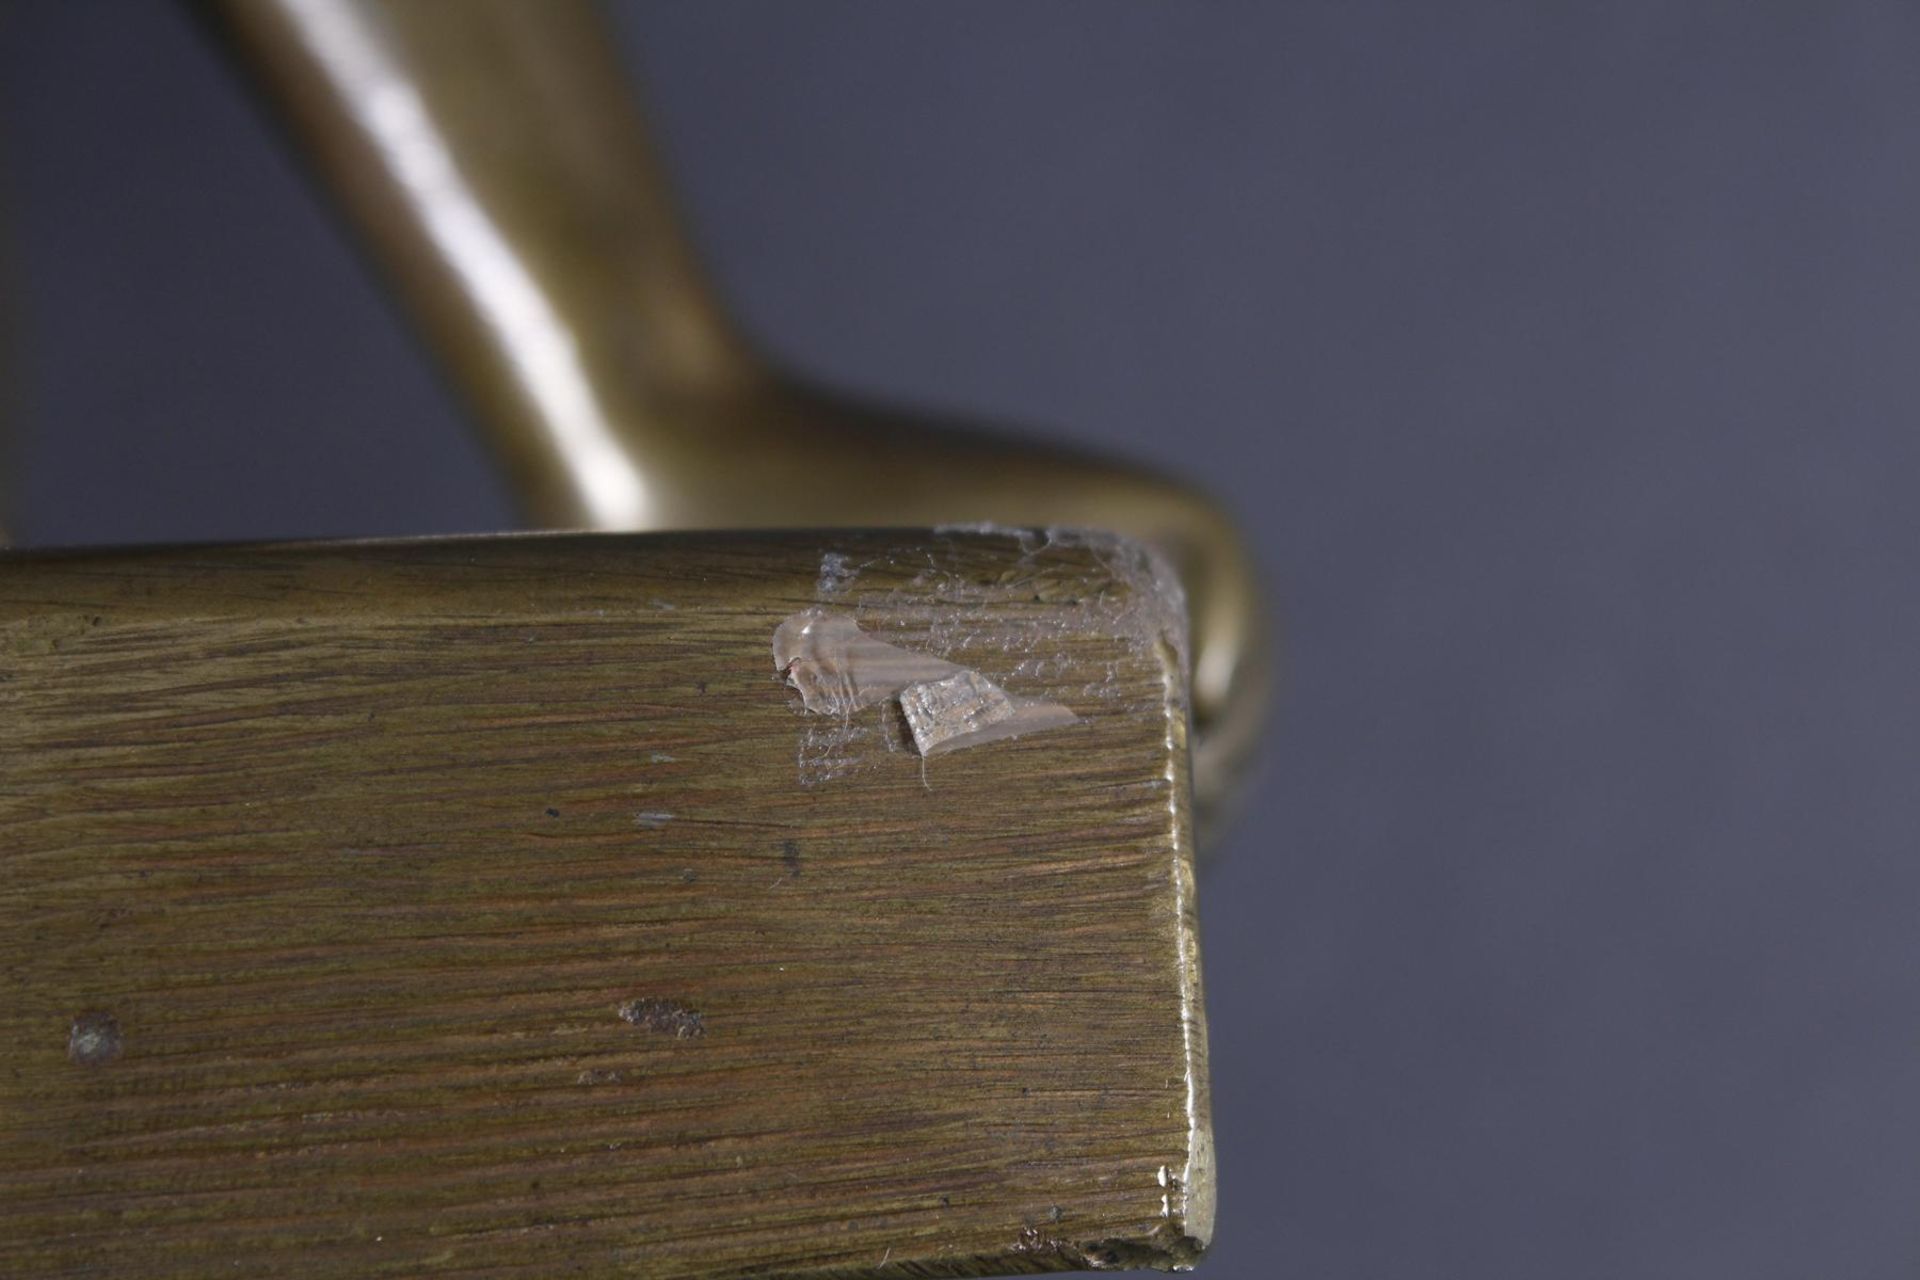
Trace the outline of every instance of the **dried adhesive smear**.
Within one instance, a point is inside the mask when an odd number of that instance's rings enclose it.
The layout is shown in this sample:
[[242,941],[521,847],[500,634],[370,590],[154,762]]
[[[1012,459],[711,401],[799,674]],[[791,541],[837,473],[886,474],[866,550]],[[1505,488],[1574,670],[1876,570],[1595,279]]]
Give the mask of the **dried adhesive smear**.
[[927,756],[1072,723],[1077,717],[1060,704],[1039,700],[1013,698],[973,670],[962,670],[944,679],[913,684],[900,691],[900,702],[919,754]]
[[894,697],[909,684],[943,679],[964,669],[958,665],[880,641],[863,632],[850,614],[809,609],[787,618],[775,631],[772,648],[775,667],[801,695],[804,706],[810,712],[843,716]]
[[773,656],[776,669],[798,693],[807,712],[845,717],[863,708],[897,698],[920,755],[928,756],[1075,722],[1075,714],[1058,703],[1013,697],[973,669],[881,641],[863,632],[851,615],[811,608],[789,617],[774,631]]

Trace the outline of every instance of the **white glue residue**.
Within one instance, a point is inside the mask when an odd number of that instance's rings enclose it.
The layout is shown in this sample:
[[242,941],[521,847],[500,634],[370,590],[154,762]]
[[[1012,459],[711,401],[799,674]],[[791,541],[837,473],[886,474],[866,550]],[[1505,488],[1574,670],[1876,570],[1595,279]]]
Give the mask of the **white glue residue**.
[[772,648],[775,670],[799,693],[806,711],[845,719],[861,709],[897,699],[917,751],[924,757],[1072,723],[1078,718],[1064,706],[1043,700],[1013,697],[976,671],[945,660],[884,642],[864,633],[850,614],[810,608],[787,618],[775,631]]
[[1076,715],[1061,705],[1040,700],[1014,698],[973,670],[961,670],[945,678],[910,685],[899,693],[900,704],[920,755],[929,756],[1074,722]]

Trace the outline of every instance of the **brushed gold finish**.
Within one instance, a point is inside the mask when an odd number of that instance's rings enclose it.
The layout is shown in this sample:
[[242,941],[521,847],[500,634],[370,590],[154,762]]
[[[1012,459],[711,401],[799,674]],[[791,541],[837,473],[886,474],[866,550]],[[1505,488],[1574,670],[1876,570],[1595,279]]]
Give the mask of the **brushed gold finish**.
[[[573,535],[0,555],[0,1276],[385,1276],[918,1276],[1191,1262],[1212,1231],[1214,1182],[1189,826],[1184,680],[1169,656],[1179,611],[1123,545],[1031,545],[1004,536],[812,532],[807,534]],[[877,636],[1072,707],[1075,723],[924,760],[903,743],[897,708],[819,716],[774,674],[771,638],[793,608],[825,598]],[[833,744],[833,769],[800,780],[819,734]],[[861,566],[856,579],[819,579],[826,552]]]
[[581,0],[220,0],[215,6],[236,46],[286,114],[460,387],[523,496],[527,518],[539,526],[640,530],[742,527],[919,526],[951,522],[1108,528],[1148,540],[1172,560],[1186,589],[1192,619],[1197,804],[1204,822],[1218,815],[1263,723],[1268,701],[1268,636],[1258,576],[1232,523],[1203,495],[1136,468],[857,403],[774,370],[737,331],[708,287],[680,227],[600,14]]

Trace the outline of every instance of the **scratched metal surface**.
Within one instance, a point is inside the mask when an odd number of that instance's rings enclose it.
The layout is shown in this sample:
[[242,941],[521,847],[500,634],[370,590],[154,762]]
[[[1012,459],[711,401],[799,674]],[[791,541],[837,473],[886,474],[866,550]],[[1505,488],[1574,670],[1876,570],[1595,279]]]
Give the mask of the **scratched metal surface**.
[[[1797,5],[1159,4],[904,6],[864,0],[690,6],[645,0],[619,9],[701,243],[750,326],[792,365],[830,383],[1124,451],[1198,480],[1240,512],[1286,606],[1289,686],[1247,815],[1202,883],[1222,1164],[1220,1229],[1203,1276],[1911,1278],[1920,1259],[1920,935],[1920,786],[1920,502],[1919,255],[1920,7],[1860,0]],[[0,85],[20,320],[20,530],[43,542],[497,530],[512,514],[458,408],[265,122],[176,5],[27,0],[0,8]]]
[[[1204,1025],[1194,950],[1178,606],[1131,547],[1103,539],[977,533],[627,538],[558,537],[37,557],[0,560],[0,1273],[402,1275],[864,1273],[883,1263],[960,1273],[1186,1259],[1211,1226]],[[823,718],[776,675],[770,640],[784,617],[823,605],[852,614],[866,631],[1072,708],[1075,723],[922,760],[890,703]]]

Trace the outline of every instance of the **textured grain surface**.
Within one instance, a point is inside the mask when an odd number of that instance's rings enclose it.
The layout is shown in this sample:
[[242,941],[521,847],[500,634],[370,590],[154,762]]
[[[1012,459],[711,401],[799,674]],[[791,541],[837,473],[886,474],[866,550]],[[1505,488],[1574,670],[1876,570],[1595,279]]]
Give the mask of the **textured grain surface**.
[[[726,1275],[986,1272],[1185,1261],[1210,1231],[1212,1188],[1186,810],[1186,725],[1176,601],[1131,547],[1096,538],[959,532],[678,538],[550,537],[0,559],[0,1273],[11,1275]],[[852,611],[868,632],[975,668],[1013,693],[1063,702],[1077,723],[923,761],[890,703],[843,719],[809,714],[773,671],[769,639],[783,617],[820,604]]]

